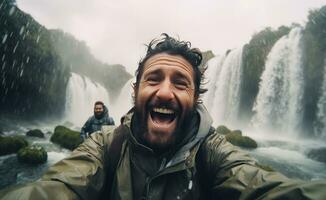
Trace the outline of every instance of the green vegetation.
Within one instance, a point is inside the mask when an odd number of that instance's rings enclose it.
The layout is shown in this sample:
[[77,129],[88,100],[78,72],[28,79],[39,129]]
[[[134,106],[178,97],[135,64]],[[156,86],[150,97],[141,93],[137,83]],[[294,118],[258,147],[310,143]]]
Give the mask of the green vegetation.
[[28,130],[30,131],[26,132],[26,136],[36,137],[43,138],[44,138],[44,134],[41,130],[37,129],[33,129],[35,130]]
[[19,150],[17,154],[18,161],[23,163],[32,164],[41,164],[46,162],[47,160],[47,153],[44,149],[43,147],[37,146],[28,146]]
[[89,77],[94,80],[102,84],[108,90],[112,97],[118,96],[120,90],[124,85],[132,76],[126,71],[124,66],[117,64],[110,65],[99,61],[91,54],[89,48],[85,42],[78,40],[71,35],[60,30],[50,30],[51,35],[51,39],[54,45],[55,50],[60,56],[60,57],[65,64],[70,66],[72,71]]
[[265,68],[265,63],[267,56],[275,43],[283,36],[289,33],[290,28],[285,26],[280,26],[277,30],[273,30],[269,27],[253,35],[249,43],[250,44],[245,45],[243,51],[243,79],[241,91],[241,104],[240,106],[241,110],[240,112],[241,116],[239,116],[245,120],[248,120],[252,114],[251,108],[252,108],[259,89],[259,83],[261,75]]
[[22,148],[27,146],[28,144],[28,143],[23,137],[19,136],[0,136],[0,156],[3,155],[14,153],[15,153],[21,149]]
[[0,77],[1,81],[0,94],[0,110],[4,113],[9,113],[24,118],[37,118],[46,115],[56,115],[61,113],[64,108],[65,94],[65,90],[69,75],[69,68],[64,66],[54,48],[47,29],[34,20],[31,16],[20,10],[15,4],[15,0],[5,0],[1,2],[0,17],[0,37],[1,73]]
[[240,147],[249,148],[257,148],[258,145],[257,144],[254,140],[249,137],[240,135],[237,133],[231,132],[226,135],[226,140],[228,141],[232,144]]
[[59,30],[49,30],[42,26],[29,15],[20,10],[16,5],[15,0],[4,0],[0,2],[0,57],[1,61],[0,67],[1,71],[0,78],[1,82],[0,93],[0,109],[3,114],[12,114],[23,119],[38,119],[47,116],[59,116],[63,114],[65,102],[66,88],[70,75],[71,71],[79,73],[88,76],[93,80],[99,82],[104,85],[112,96],[117,96],[125,82],[131,78],[131,74],[127,73],[124,67],[120,65],[110,65],[102,63],[93,56],[84,42],[78,41],[74,37]]
[[54,143],[58,144],[63,147],[71,150],[75,149],[78,145],[82,143],[83,141],[80,137],[80,133],[72,130],[63,126],[58,126],[56,127],[55,127],[53,135],[52,135],[50,140]]
[[235,134],[242,135],[242,131],[240,130],[233,130],[232,133]]
[[225,135],[231,132],[231,130],[226,127],[227,126],[221,125],[216,128],[217,133],[219,133]]
[[230,129],[223,125],[221,125],[216,128],[216,132],[221,134],[225,135],[226,140],[232,144],[236,146],[242,147],[245,148],[257,148],[258,146],[255,140],[247,136],[242,136],[242,131],[240,130],[235,130],[231,131]]
[[[319,9],[312,10],[309,12],[307,24],[303,29],[303,60],[305,85],[304,92],[304,109],[303,107],[304,114],[303,125],[306,129],[306,132],[313,132],[314,126],[318,126],[316,122],[317,102],[322,92],[321,87],[323,80],[323,76],[326,63],[326,6],[324,6]],[[243,55],[243,79],[240,97],[240,118],[245,121],[249,121],[253,114],[252,109],[255,100],[258,93],[260,78],[264,70],[267,57],[275,43],[283,36],[287,35],[292,28],[301,26],[297,24],[292,24],[291,27],[282,26],[275,30],[268,27],[261,31],[253,35],[249,43],[244,46]]]
[[304,102],[305,100],[304,109],[304,124],[308,132],[312,132],[314,126],[318,126],[318,124],[313,124],[316,120],[317,104],[319,97],[321,94],[321,89],[326,61],[326,6],[323,6],[322,8],[310,11],[304,33],[304,50],[305,54],[304,65],[305,66],[304,71],[305,86],[304,93]]

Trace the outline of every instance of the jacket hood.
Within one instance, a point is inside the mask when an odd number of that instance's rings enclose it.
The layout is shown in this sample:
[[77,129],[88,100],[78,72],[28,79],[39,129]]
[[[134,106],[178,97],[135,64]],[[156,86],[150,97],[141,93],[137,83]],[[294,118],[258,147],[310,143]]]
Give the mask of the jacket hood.
[[103,106],[104,112],[103,117],[107,117],[109,114],[108,108],[104,105]]

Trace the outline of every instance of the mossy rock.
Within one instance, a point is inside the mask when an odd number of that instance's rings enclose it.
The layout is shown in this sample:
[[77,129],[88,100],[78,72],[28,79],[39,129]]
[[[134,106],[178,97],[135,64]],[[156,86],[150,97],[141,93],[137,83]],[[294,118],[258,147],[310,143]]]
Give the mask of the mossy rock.
[[231,132],[231,130],[226,127],[227,126],[221,125],[216,128],[216,132],[220,133],[221,134],[225,135]]
[[251,139],[251,138],[246,136],[242,136],[237,133],[230,133],[226,135],[226,140],[230,142],[232,144],[236,146],[247,148],[257,148],[258,145],[257,144],[255,140]]
[[26,132],[26,136],[36,137],[43,138],[45,137],[43,132],[42,131],[38,129],[33,129],[35,130],[28,130],[30,131]]
[[13,153],[17,153],[20,149],[27,146],[28,144],[28,142],[21,136],[0,136],[0,155],[5,155]]
[[242,135],[242,131],[240,130],[232,130],[234,131],[230,131],[235,134]]
[[58,144],[63,147],[71,150],[75,149],[78,145],[82,143],[83,141],[80,137],[80,133],[72,130],[63,126],[57,126],[56,128],[55,126],[54,132],[50,139],[52,142]]
[[307,156],[312,159],[317,161],[326,163],[326,148],[324,147],[317,149],[312,149],[308,152]]
[[22,163],[33,164],[41,164],[46,162],[47,160],[47,153],[43,147],[34,145],[32,146],[28,146],[23,148],[18,151],[17,155],[18,161]]

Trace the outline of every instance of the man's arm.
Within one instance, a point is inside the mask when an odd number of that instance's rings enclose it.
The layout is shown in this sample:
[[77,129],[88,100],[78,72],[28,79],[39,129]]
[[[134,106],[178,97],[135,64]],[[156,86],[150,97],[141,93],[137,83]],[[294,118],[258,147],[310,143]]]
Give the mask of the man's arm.
[[0,200],[7,199],[54,199],[58,200],[73,199],[97,199],[101,193],[105,178],[105,170],[103,170],[104,160],[104,137],[102,133],[98,132],[93,134],[83,143],[76,149],[72,153],[70,156],[60,161],[51,167],[49,169],[40,180],[33,183],[18,187],[14,187],[0,192]]
[[91,118],[89,118],[85,123],[83,127],[81,129],[80,135],[81,139],[85,140],[87,137],[87,133],[89,132],[90,128],[90,124],[91,124],[90,122]]
[[223,135],[213,134],[206,140],[201,149],[203,157],[203,167],[206,174],[207,182],[209,189],[208,194],[209,192],[210,199],[255,199],[326,199],[326,181],[314,181],[306,182],[299,180],[292,180],[277,172],[269,172],[264,170],[257,166],[256,162],[252,158],[229,143],[225,139]]
[[115,125],[115,123],[112,117],[109,117],[109,124],[107,125]]

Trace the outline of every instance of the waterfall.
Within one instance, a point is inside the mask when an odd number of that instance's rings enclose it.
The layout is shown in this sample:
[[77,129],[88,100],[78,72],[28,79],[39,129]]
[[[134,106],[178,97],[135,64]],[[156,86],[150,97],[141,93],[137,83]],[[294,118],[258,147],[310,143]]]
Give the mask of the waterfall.
[[317,108],[318,108],[317,115],[317,119],[315,127],[315,134],[316,136],[320,136],[325,139],[326,139],[326,59],[325,59],[323,80],[323,84],[321,90],[321,95],[318,101]]
[[133,98],[132,100],[133,90],[132,85],[135,81],[135,78],[133,78],[126,82],[126,83],[122,89],[119,96],[112,107],[112,116],[113,116],[116,123],[117,124],[119,124],[120,118],[124,115],[132,108],[133,104]]
[[210,112],[213,107],[214,100],[216,88],[216,82],[221,70],[221,67],[223,63],[225,56],[216,56],[214,57],[208,61],[205,67],[207,67],[207,69],[205,72],[205,78],[208,85],[207,86],[208,91],[207,91],[203,97],[203,101],[207,109],[208,109]]
[[215,125],[223,124],[232,126],[237,123],[239,107],[240,103],[240,89],[242,78],[242,48],[230,51],[225,57],[219,57],[212,61],[212,63],[209,63],[207,72],[206,76],[210,78],[210,83],[208,87],[209,92],[205,94],[204,101],[206,105],[210,111],[214,121]]
[[102,101],[108,108],[110,113],[110,105],[108,105],[109,101],[109,95],[106,89],[100,84],[90,80],[88,77],[82,76],[75,73],[72,73],[70,78],[68,82],[66,93],[66,104],[65,106],[66,120],[72,123],[77,126],[82,126],[88,118],[89,116],[93,115],[94,102],[98,101]]
[[259,86],[259,90],[253,109],[255,113],[252,120],[254,128],[261,130],[279,131],[289,133],[293,133],[299,131],[303,116],[302,108],[303,109],[302,101],[303,99],[304,84],[302,60],[302,32],[301,28],[295,28],[286,36],[284,36],[277,41],[270,52],[267,58],[264,71],[262,74]]

